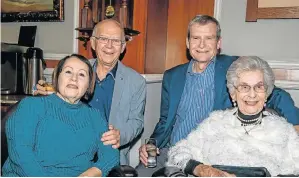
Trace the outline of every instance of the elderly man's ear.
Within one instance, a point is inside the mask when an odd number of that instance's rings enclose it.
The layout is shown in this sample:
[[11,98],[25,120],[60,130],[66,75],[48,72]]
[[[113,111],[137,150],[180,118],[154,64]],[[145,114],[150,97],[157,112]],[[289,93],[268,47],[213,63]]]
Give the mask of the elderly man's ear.
[[126,41],[122,46],[121,53],[123,53],[126,47]]
[[221,36],[217,42],[217,50],[219,50],[222,46],[222,39]]
[[92,37],[90,39],[91,46],[94,51],[95,49],[95,39],[96,38]]
[[186,41],[186,46],[189,50],[189,40],[187,36]]

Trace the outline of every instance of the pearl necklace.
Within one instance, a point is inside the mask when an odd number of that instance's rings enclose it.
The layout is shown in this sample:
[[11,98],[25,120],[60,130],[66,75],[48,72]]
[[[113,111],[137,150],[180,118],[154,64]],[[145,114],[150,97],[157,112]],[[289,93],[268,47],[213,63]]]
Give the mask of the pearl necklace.
[[[250,131],[257,127],[257,126],[261,124],[263,117],[262,118],[262,113],[260,113],[258,117],[254,119],[244,119],[239,116],[238,109],[235,115],[240,122],[241,122],[241,126],[243,126],[244,131],[245,129],[245,134],[247,134],[248,135]],[[245,128],[248,126],[254,126],[248,130]]]
[[239,120],[243,123],[241,124],[248,125],[252,125],[252,124],[257,122],[260,118],[260,115],[258,118],[247,120],[242,118],[238,115],[236,115],[238,119]]

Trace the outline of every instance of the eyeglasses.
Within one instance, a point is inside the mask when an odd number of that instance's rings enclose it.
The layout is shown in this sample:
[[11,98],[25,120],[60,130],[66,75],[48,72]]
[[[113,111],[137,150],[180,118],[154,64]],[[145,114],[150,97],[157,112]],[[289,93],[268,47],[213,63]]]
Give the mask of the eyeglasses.
[[257,84],[253,86],[254,87],[244,84],[240,85],[234,87],[241,93],[246,93],[250,91],[251,89],[252,88],[253,88],[255,92],[259,93],[263,93],[266,92],[267,88],[264,84]]
[[120,46],[125,42],[119,39],[113,39],[101,36],[97,37],[95,36],[91,36],[93,37],[101,43],[103,44],[107,44],[110,40],[113,46]]

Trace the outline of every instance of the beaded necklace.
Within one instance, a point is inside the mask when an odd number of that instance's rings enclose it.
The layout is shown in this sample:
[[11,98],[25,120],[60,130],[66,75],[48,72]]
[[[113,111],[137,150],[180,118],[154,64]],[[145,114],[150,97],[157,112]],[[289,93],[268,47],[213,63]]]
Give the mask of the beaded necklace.
[[[237,110],[235,115],[237,119],[241,122],[241,126],[243,126],[244,131],[245,129],[245,134],[247,134],[248,135],[250,131],[257,127],[257,126],[261,124],[263,118],[262,115],[262,111],[259,113],[255,115],[249,116],[243,114],[238,110]],[[245,128],[248,126],[254,126],[248,130]],[[244,119],[245,118],[247,119]]]

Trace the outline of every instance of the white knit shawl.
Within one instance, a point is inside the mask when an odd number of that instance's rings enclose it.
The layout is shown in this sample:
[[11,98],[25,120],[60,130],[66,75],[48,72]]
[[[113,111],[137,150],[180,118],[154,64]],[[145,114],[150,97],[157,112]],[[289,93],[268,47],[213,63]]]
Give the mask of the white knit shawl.
[[247,135],[241,123],[234,115],[236,108],[235,109],[222,111],[216,111],[211,113],[210,117],[206,119],[194,130],[190,133],[186,139],[182,140],[169,150],[167,166],[175,166],[184,169],[188,161],[192,159],[199,161],[207,165],[222,165],[241,166],[262,167],[266,167],[272,176],[275,176],[279,174],[299,174],[299,137],[293,126],[287,122],[284,118],[273,115],[265,111],[263,112],[267,116],[262,119],[262,124],[255,126],[246,126],[247,131],[254,127]]

